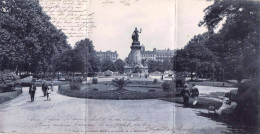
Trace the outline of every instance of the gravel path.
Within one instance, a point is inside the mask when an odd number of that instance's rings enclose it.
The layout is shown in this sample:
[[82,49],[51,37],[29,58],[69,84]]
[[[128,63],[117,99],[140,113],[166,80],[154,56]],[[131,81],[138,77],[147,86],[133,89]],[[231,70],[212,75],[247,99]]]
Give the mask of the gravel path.
[[181,133],[187,134],[192,133],[213,133],[228,132],[229,130],[225,124],[219,123],[202,116],[198,116],[197,113],[202,112],[208,112],[205,110],[199,109],[183,108],[181,104],[172,103],[160,100],[105,100],[83,99],[68,97],[56,93],[57,86],[51,95],[51,101],[46,101],[46,97],[42,97],[42,92],[40,88],[37,88],[35,101],[31,103],[28,92],[28,88],[23,88],[23,94],[10,101],[0,105],[0,132],[35,133],[62,133],[60,132],[69,133],[75,132],[82,133],[90,133],[94,132],[101,133],[143,133],[147,134],[154,133],[154,134]]

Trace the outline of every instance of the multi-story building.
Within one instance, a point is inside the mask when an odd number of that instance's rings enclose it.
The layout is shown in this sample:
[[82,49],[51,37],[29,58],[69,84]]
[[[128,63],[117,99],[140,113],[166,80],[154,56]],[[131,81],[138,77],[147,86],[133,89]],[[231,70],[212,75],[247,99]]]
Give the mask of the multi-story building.
[[97,56],[101,59],[100,60],[107,58],[111,59],[114,63],[118,58],[118,54],[117,51],[113,52],[109,50],[110,51],[102,52],[103,51],[96,52]]
[[145,48],[143,44],[141,50],[141,55],[142,59],[152,60],[159,61],[169,60],[170,58],[174,56],[174,54],[175,50],[166,49],[164,50],[158,50],[155,48],[154,47],[153,51],[145,51]]

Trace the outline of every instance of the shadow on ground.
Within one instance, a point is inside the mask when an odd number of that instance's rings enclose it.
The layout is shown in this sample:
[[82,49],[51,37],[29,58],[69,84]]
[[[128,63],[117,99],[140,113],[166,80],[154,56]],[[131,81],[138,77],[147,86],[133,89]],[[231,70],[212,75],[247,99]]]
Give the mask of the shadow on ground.
[[[246,126],[242,125],[242,123],[237,120],[235,116],[232,117],[230,116],[219,117],[218,115],[213,113],[203,112],[197,110],[193,110],[195,111],[197,116],[201,116],[217,122],[221,123],[226,126],[227,126],[228,130],[229,131],[221,131],[221,133],[226,134],[258,134],[260,129],[259,128],[251,127]],[[209,103],[214,103],[216,107],[217,110],[222,104],[221,102],[205,98],[199,98],[198,100],[198,104],[195,106],[193,106],[191,100],[190,101],[189,105],[185,108],[198,109],[205,109],[204,111],[208,109]],[[177,103],[179,104],[183,104],[183,100],[182,97],[176,97],[172,98],[161,98],[160,100]],[[175,107],[183,107],[184,109],[183,105],[178,106],[178,105]]]
[[235,116],[231,117],[233,116],[225,117],[220,117],[216,114],[213,113],[203,112],[200,111],[196,113],[196,115],[208,118],[212,120],[217,122],[222,123],[227,126],[228,130],[229,131],[223,131],[220,133],[227,134],[258,134],[259,132],[259,128],[251,127],[243,125],[241,122],[239,122]]

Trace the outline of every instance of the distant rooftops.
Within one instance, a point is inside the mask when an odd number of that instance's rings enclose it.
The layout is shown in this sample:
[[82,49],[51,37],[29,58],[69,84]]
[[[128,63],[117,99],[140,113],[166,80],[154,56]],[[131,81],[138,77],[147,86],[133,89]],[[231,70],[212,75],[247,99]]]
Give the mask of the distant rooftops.
[[107,50],[109,51],[102,52],[101,50],[96,52],[98,54],[105,54],[103,53],[110,54],[117,54],[117,51],[111,52],[113,51]]

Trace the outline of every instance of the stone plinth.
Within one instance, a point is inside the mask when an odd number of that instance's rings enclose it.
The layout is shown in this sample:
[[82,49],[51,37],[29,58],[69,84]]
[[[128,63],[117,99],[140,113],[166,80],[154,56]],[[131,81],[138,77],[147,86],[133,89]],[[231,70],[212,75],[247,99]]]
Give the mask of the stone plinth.
[[145,67],[143,66],[141,60],[142,62],[141,53],[141,47],[140,43],[138,39],[139,36],[138,33],[141,33],[141,29],[140,32],[139,32],[136,27],[135,30],[132,36],[133,41],[131,47],[130,46],[131,50],[131,51],[128,56],[129,61],[128,65],[124,67],[124,72],[127,73],[138,73],[136,72],[148,73],[148,67]]
[[134,41],[132,44],[131,48],[130,46],[131,50],[131,51],[128,57],[129,57],[129,65],[133,67],[140,66],[138,67],[142,67],[143,66],[141,62],[141,49],[140,42],[138,41]]
[[[126,66],[124,68],[124,73],[131,73],[135,71],[136,67]],[[138,67],[142,72],[143,73],[148,73],[148,67]]]

